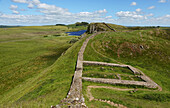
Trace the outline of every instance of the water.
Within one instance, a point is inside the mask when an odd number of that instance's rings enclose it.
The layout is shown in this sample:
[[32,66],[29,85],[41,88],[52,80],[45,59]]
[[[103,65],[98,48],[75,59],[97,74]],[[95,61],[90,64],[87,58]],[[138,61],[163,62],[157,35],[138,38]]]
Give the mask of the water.
[[86,32],[88,30],[79,30],[81,31],[71,32],[65,32],[68,33],[69,35],[73,35],[80,36]]

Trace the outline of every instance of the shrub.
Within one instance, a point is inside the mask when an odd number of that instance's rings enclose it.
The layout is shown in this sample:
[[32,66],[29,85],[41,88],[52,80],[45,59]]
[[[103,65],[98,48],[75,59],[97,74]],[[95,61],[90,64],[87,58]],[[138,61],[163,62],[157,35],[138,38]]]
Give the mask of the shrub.
[[78,22],[74,24],[77,26],[86,26],[90,23],[84,22]]
[[77,42],[79,39],[75,38],[71,39],[69,42],[70,44],[73,43]]

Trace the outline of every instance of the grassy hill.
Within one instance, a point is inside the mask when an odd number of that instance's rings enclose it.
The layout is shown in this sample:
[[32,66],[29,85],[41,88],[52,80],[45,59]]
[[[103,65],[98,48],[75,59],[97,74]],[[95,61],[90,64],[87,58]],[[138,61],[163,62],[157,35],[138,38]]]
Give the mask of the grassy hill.
[[[64,32],[70,31],[70,28],[63,26],[36,26],[38,27],[32,26],[34,27],[21,27],[4,29],[0,29],[0,36],[1,40],[0,45],[0,68],[1,66],[0,75],[0,107],[17,107],[21,106],[26,107],[47,107],[57,104],[63,98],[64,98],[67,93],[74,71],[76,60],[77,53],[81,44],[76,43],[72,48],[71,46],[73,45],[70,41],[79,39],[77,36],[67,36]],[[67,52],[66,50],[71,47]],[[60,60],[58,58],[61,56]]]
[[[84,54],[84,59],[87,61],[96,61],[113,63],[124,64],[130,65],[139,69],[142,71],[154,81],[164,89],[161,91],[156,91],[140,90],[140,87],[137,92],[133,93],[127,91],[123,91],[113,90],[102,88],[93,88],[91,91],[92,95],[97,99],[109,100],[116,103],[120,103],[128,107],[147,107],[145,108],[152,107],[162,107],[167,108],[170,104],[170,87],[168,82],[170,82],[169,78],[169,74],[170,66],[169,68],[170,60],[170,41],[169,39],[170,35],[168,32],[169,29],[164,30],[156,28],[149,29],[142,30],[132,30],[124,32],[108,32],[98,35],[88,43],[88,45]],[[86,66],[84,72],[84,76],[93,77],[98,78],[98,77],[102,78],[113,77],[115,73],[119,73],[126,72],[125,70],[119,69],[119,72],[116,68],[114,69],[107,67]],[[90,86],[99,86],[97,85],[103,86],[123,88],[139,88],[132,86],[114,85],[93,83],[84,81],[84,95],[87,96],[87,87]],[[93,108],[102,106],[103,107],[112,107],[108,104],[103,102],[95,101],[89,101],[88,97],[86,97],[86,103],[89,107]],[[108,72],[112,70],[114,74]],[[125,76],[124,79],[128,80]]]
[[[65,98],[69,90],[74,72],[78,53],[83,42],[90,34],[86,37],[73,44],[69,44],[69,41],[76,38],[75,36],[67,36],[62,32],[76,30],[76,29],[63,26],[45,26],[41,27],[24,27],[19,30],[20,27],[7,29],[8,32],[2,31],[5,29],[0,29],[0,38],[3,40],[0,44],[0,64],[1,68],[0,72],[1,80],[0,87],[1,92],[0,99],[0,107],[10,107],[47,108],[53,105],[59,104],[61,100]],[[121,88],[135,88],[140,89],[134,93],[127,91],[121,91],[102,88],[92,88],[91,92],[94,97],[98,99],[109,100],[113,102],[122,104],[128,107],[146,107],[144,108],[153,107],[166,107],[170,105],[170,98],[169,73],[170,69],[168,65],[170,61],[169,38],[168,29],[164,30],[160,29],[133,30],[126,27],[109,24],[119,32],[108,32],[98,35],[91,40],[89,42],[84,55],[85,60],[126,64],[131,65],[141,70],[154,81],[162,87],[164,91],[159,91],[143,88],[142,89],[135,86],[130,86],[114,85],[95,83],[83,81],[83,93],[85,98],[86,104],[89,108],[102,108],[104,107],[111,108],[112,106],[106,103],[98,101],[89,101],[87,94],[87,90],[88,86],[101,86]],[[83,73],[84,76],[92,76],[88,73],[93,68],[93,77],[105,77],[106,73],[108,78],[113,77],[114,74],[110,74],[110,68],[106,67],[99,68],[94,66],[85,66]],[[126,72],[128,74],[129,70],[118,68],[113,69],[118,73]],[[98,24],[100,25],[107,29],[107,27],[102,24]]]

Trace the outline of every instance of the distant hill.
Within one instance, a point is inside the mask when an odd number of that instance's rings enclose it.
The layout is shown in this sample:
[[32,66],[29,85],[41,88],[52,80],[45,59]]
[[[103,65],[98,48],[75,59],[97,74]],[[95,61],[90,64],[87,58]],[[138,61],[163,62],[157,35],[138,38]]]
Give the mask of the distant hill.
[[9,28],[18,27],[22,27],[20,26],[10,26],[4,25],[0,25],[0,28]]

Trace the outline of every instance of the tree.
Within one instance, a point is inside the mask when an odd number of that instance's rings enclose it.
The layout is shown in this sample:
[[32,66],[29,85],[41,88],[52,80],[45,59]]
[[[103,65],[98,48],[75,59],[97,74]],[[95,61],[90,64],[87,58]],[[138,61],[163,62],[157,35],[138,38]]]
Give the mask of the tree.
[[90,23],[86,22],[76,22],[75,25],[78,26],[86,26]]

